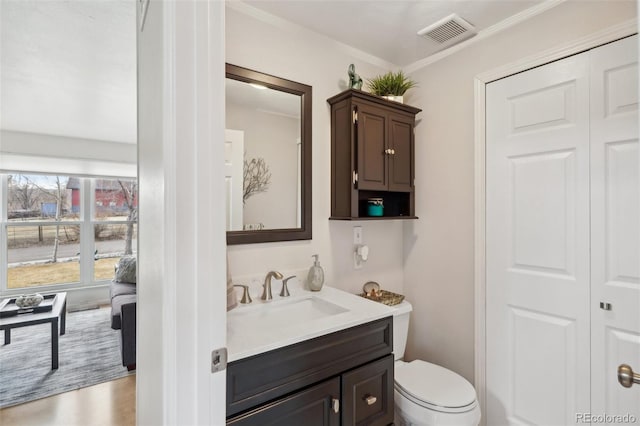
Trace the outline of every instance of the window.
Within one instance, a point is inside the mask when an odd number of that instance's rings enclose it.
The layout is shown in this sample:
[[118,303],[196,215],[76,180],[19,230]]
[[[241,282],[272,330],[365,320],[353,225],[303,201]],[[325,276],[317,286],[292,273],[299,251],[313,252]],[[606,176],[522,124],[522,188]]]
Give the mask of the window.
[[30,288],[87,286],[112,279],[115,265],[120,257],[127,254],[135,254],[137,239],[137,181],[133,179],[101,179],[45,175],[7,174],[0,176],[0,200],[5,200],[0,207],[0,266],[1,290],[8,290]]
[[120,256],[134,253],[137,240],[137,181],[130,179],[92,179],[91,183],[92,189],[91,194],[97,199],[101,200],[99,206],[97,203],[92,215],[92,228],[95,245],[94,255],[95,259],[94,280],[98,281],[112,279],[114,271],[114,265]]

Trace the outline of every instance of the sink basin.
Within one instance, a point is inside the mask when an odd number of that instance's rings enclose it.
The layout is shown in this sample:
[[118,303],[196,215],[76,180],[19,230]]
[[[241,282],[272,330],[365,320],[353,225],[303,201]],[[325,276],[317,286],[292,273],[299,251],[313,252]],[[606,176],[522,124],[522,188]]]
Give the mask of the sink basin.
[[319,298],[312,296],[292,300],[263,303],[233,312],[238,319],[243,322],[245,326],[256,327],[259,323],[260,327],[270,328],[272,327],[279,328],[301,323],[308,323],[308,322],[348,312],[348,310],[340,306]]
[[385,317],[391,314],[388,306],[370,301],[358,296],[325,285],[321,292],[312,292],[295,285],[290,287],[292,296],[284,298],[276,296],[271,302],[264,302],[255,297],[254,302],[248,305],[241,305],[227,313],[227,335],[228,361],[231,362],[285,346]]

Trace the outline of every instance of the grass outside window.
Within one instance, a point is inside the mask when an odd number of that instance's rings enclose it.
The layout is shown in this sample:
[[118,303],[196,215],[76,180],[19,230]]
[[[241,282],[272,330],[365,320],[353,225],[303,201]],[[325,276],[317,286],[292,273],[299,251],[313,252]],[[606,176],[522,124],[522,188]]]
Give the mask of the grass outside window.
[[[55,263],[10,267],[8,270],[8,289],[28,288],[61,283],[76,283],[80,281],[80,276],[79,263],[76,261]],[[99,259],[95,261],[95,272],[96,280],[102,279],[107,280],[113,278],[114,274],[114,266],[120,258],[109,258]]]

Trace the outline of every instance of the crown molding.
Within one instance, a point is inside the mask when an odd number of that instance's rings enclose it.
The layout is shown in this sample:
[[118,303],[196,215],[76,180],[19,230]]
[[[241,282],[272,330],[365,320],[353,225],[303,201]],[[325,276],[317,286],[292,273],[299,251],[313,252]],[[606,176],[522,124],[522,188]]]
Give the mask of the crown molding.
[[613,41],[636,34],[638,30],[638,22],[637,18],[628,20],[580,38],[517,61],[477,75],[476,79],[486,83],[532,68],[572,55],[576,54]]

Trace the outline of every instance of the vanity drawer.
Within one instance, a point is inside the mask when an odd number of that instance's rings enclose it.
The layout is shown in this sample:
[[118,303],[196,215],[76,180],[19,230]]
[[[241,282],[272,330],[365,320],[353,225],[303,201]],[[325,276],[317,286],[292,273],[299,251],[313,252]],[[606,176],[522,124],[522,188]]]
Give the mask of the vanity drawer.
[[288,426],[297,426],[301,425],[310,426],[340,426],[339,406],[340,381],[337,377],[333,379],[283,398],[227,420],[227,426],[264,426],[269,425]]
[[381,359],[343,374],[341,389],[343,403],[342,418],[342,426],[349,426],[364,425],[379,426],[392,424],[394,417],[394,403],[393,399],[394,391],[394,358],[392,353]]
[[302,388],[341,374],[346,371],[382,357],[391,353],[393,348],[392,335],[392,316],[308,340],[251,357],[231,362],[227,369],[227,417],[231,416],[293,392]]

